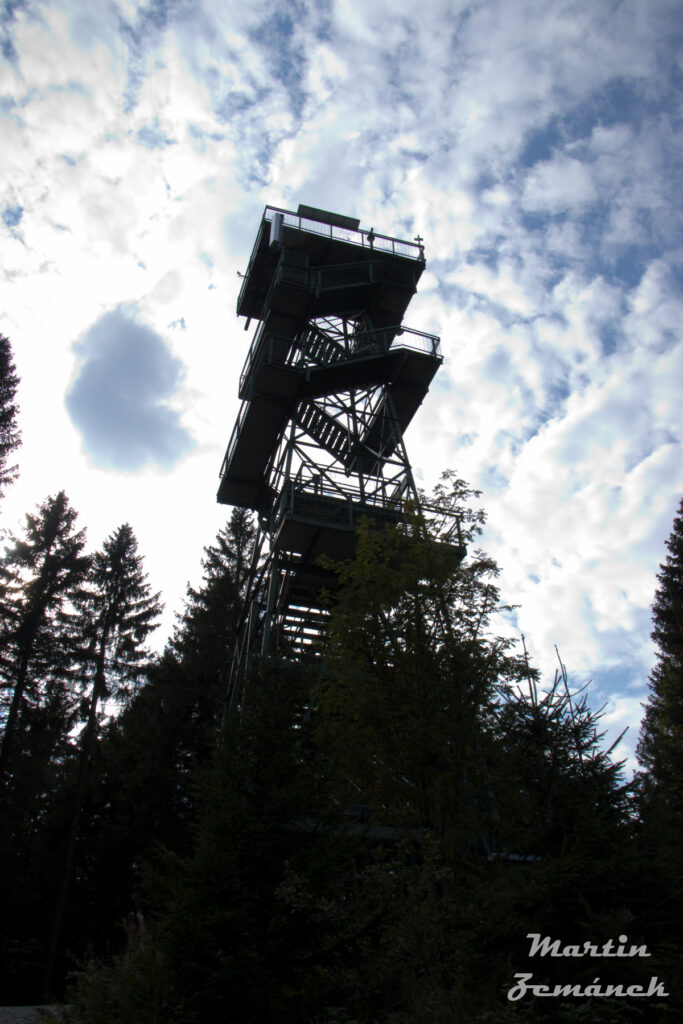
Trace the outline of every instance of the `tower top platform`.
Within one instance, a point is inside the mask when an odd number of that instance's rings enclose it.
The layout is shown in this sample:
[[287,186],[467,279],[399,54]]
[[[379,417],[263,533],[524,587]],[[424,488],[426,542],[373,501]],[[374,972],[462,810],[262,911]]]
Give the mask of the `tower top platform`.
[[296,212],[266,206],[237,302],[237,314],[251,318],[259,318],[283,248],[298,255],[304,265],[312,267],[327,267],[358,262],[398,262],[412,269],[417,280],[425,265],[423,245],[416,241],[401,240],[360,228],[357,219],[301,205]]
[[357,231],[360,225],[359,219],[354,218],[339,214],[335,212],[325,211],[320,209],[307,206],[303,204],[299,204],[297,211],[297,216],[319,223]]

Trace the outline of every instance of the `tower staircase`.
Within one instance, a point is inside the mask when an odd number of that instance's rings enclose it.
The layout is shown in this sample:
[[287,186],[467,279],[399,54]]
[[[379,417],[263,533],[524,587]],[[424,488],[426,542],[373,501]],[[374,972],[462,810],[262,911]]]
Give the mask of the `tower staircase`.
[[228,706],[234,710],[243,707],[245,672],[252,657],[277,651],[292,659],[309,656],[324,635],[329,615],[322,592],[334,586],[334,577],[319,566],[320,555],[337,561],[354,556],[356,531],[363,516],[375,527],[402,521],[406,499],[417,503],[418,496],[402,438],[442,362],[438,338],[403,326],[402,319],[426,264],[421,241],[403,241],[360,229],[356,219],[302,206],[295,212],[266,207],[238,299],[237,314],[259,322],[240,376],[239,395],[243,402],[222,463],[218,502],[254,509],[259,523],[256,551],[232,670]]

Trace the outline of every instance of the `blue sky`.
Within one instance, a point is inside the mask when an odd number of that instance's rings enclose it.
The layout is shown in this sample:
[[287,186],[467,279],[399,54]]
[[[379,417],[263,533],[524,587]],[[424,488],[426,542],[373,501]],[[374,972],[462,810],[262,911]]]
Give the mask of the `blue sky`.
[[167,605],[161,644],[226,510],[214,504],[218,470],[238,407],[237,379],[250,337],[234,314],[239,283],[265,203],[295,209],[299,202],[355,216],[382,233],[424,237],[429,266],[406,317],[407,325],[440,335],[446,362],[405,439],[419,480],[428,488],[448,466],[480,490],[489,519],[482,545],[500,562],[503,597],[520,608],[500,629],[524,634],[535,664],[552,679],[556,644],[577,686],[591,678],[590,701],[606,704],[609,735],[632,726],[620,753],[632,753],[653,654],[649,612],[664,547],[683,488],[681,149],[682,16],[677,1],[503,0],[334,0],[252,3],[6,0],[0,10],[0,236],[3,245],[0,330],[12,339],[21,378],[22,476],[5,500],[5,525],[13,526],[47,494],[65,488],[95,546],[123,520],[136,530],[154,589],[163,589]]

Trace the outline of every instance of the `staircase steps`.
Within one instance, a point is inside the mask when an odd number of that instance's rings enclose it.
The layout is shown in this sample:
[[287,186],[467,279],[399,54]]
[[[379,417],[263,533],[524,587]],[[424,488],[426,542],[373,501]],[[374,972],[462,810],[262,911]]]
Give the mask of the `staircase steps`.
[[321,331],[314,328],[308,332],[298,345],[312,361],[320,365],[325,366],[347,359],[349,354],[341,344]]
[[280,638],[293,652],[300,654],[310,652],[312,646],[322,639],[325,635],[330,614],[324,610],[291,604],[283,612],[280,622]]
[[340,426],[336,420],[310,401],[305,401],[300,404],[297,416],[297,423],[337,460],[342,461],[348,456],[349,448],[349,439],[347,431]]

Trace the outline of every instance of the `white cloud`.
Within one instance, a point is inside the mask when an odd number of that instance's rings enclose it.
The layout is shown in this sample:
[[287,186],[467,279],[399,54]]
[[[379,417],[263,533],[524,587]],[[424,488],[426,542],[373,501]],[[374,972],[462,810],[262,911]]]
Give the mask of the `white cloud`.
[[522,198],[523,208],[533,211],[545,211],[556,213],[591,203],[598,197],[590,170],[585,164],[578,160],[570,158],[563,154],[555,154],[553,159],[536,166],[527,177]]
[[466,265],[448,276],[447,281],[457,285],[469,291],[486,297],[489,301],[502,306],[513,313],[528,316],[534,312],[534,306],[520,286],[515,266],[505,262],[496,272],[481,264]]
[[[665,260],[655,260],[649,265],[638,286],[629,298],[630,313],[624,318],[624,330],[626,335],[633,344],[646,346],[658,351],[669,348],[674,342],[683,345],[683,300],[679,289],[674,286],[670,268]],[[675,254],[683,263],[683,252]]]

